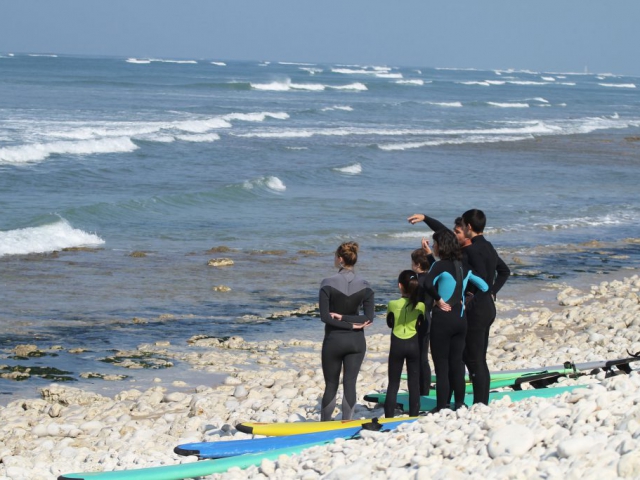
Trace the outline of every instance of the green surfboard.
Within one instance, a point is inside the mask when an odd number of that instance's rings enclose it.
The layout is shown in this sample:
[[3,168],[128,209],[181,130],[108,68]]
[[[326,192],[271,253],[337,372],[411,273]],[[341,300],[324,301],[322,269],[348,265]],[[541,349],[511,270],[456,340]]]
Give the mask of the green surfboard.
[[137,469],[102,472],[71,473],[59,476],[58,480],[167,480],[179,480],[204,476],[216,473],[222,473],[233,467],[244,469],[261,463],[263,459],[275,460],[281,455],[288,455],[297,454],[308,448],[329,443],[330,439],[323,441],[252,454],[242,455],[213,460],[206,460],[181,464]]

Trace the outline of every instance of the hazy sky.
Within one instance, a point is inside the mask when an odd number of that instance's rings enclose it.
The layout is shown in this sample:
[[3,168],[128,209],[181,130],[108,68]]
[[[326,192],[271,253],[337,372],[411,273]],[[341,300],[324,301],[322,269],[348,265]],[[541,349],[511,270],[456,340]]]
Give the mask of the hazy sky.
[[584,71],[640,75],[640,27],[640,0],[386,0],[271,0],[0,0],[0,53],[45,53],[226,60],[255,60],[319,62],[420,66],[530,69],[538,71]]

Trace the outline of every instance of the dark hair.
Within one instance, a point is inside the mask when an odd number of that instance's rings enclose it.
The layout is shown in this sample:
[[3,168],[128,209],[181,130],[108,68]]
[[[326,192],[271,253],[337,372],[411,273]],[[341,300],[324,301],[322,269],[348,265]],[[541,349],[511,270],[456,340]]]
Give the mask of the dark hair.
[[455,228],[456,227],[463,228],[463,217],[459,216],[461,217],[457,217],[454,221],[454,230]]
[[442,229],[434,233],[433,240],[437,245],[438,253],[438,257],[443,260],[461,260],[462,256],[462,251],[459,243],[453,231],[446,229]]
[[478,209],[472,209],[463,213],[462,218],[465,224],[469,225],[475,233],[483,233],[486,223],[486,217],[483,211]]
[[420,248],[414,250],[411,254],[411,258],[412,262],[420,267],[424,271],[428,271],[430,266],[429,264],[429,260],[427,252],[424,249]]
[[418,279],[417,275],[414,271],[410,270],[404,270],[399,274],[398,279],[398,283],[403,286],[404,292],[408,298],[413,310],[417,306],[418,300]]
[[356,264],[359,247],[358,243],[354,242],[343,242],[337,249],[335,254],[343,260],[345,266],[352,266]]

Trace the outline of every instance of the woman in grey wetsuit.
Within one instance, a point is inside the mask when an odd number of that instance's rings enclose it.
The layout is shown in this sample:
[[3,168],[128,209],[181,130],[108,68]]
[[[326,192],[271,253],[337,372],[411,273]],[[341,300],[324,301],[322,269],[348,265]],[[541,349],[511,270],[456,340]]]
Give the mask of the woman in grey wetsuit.
[[[342,419],[347,420],[352,418],[356,400],[356,380],[366,352],[364,329],[372,323],[374,315],[374,294],[368,282],[353,272],[353,268],[357,261],[358,244],[354,242],[345,242],[338,247],[335,254],[335,265],[339,269],[338,273],[322,280],[319,296],[319,306],[321,318],[325,325],[325,333],[322,349],[322,367],[326,385],[321,405],[321,421],[331,420],[335,406],[340,374],[343,369],[343,388]],[[363,314],[359,314],[362,306]]]

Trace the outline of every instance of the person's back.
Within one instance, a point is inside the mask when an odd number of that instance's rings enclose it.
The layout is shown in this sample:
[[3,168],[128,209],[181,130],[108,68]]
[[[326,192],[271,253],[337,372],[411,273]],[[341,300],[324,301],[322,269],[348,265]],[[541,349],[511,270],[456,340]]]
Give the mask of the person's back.
[[474,403],[488,403],[490,382],[490,374],[486,359],[489,338],[490,328],[496,317],[495,296],[510,276],[510,271],[505,262],[499,257],[492,244],[484,238],[483,232],[486,224],[486,217],[481,210],[474,209],[466,212],[462,215],[464,231],[467,237],[471,239],[472,244],[465,249],[469,266],[473,272],[485,281],[489,287],[486,294],[473,289],[468,290],[475,295],[468,301],[467,310],[468,326],[463,357],[464,362],[468,369],[473,386],[474,396]]
[[321,284],[320,299],[328,301],[328,311],[343,315],[343,321],[331,321],[332,319],[328,317],[322,319],[325,324],[325,334],[328,335],[334,332],[338,333],[358,333],[362,334],[363,330],[353,330],[344,322],[349,320],[345,316],[359,316],[360,307],[374,294],[368,282],[351,270],[347,269],[341,269],[338,273],[324,279]]
[[[319,295],[319,307],[321,320],[325,325],[325,333],[322,347],[321,360],[325,383],[325,389],[321,404],[321,421],[331,420],[335,406],[340,374],[343,370],[343,389],[342,416],[343,420],[351,419],[356,401],[356,381],[366,350],[366,343],[363,330],[372,323],[374,315],[374,294],[368,283],[352,271],[357,261],[358,244],[354,242],[346,242],[337,247],[334,264],[339,269],[338,273],[322,280]],[[359,314],[362,306],[363,313]]]

